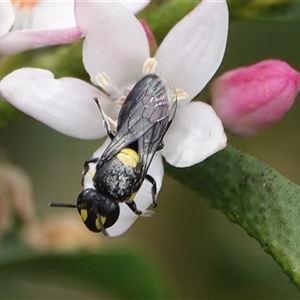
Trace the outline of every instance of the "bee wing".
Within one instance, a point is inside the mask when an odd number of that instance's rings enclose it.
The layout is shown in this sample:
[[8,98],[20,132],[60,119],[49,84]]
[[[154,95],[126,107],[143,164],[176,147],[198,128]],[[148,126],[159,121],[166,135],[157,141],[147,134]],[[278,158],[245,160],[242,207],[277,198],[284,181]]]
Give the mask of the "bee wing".
[[170,126],[175,115],[177,104],[176,100],[169,111],[167,116],[154,124],[138,141],[138,145],[141,167],[142,165],[141,177],[142,181],[145,177],[147,172],[153,158],[156,152],[160,145],[162,145],[163,139],[169,127]]
[[[131,144],[138,141],[138,151],[140,156],[144,158],[149,156],[150,152],[154,154],[169,126],[174,116],[176,108],[176,100],[170,109],[167,91],[162,80],[157,76],[153,74],[149,74],[142,78],[134,87],[128,95],[124,102],[119,114],[117,132],[114,138],[104,153],[100,160],[109,160],[121,150]],[[147,159],[147,170],[151,160]]]

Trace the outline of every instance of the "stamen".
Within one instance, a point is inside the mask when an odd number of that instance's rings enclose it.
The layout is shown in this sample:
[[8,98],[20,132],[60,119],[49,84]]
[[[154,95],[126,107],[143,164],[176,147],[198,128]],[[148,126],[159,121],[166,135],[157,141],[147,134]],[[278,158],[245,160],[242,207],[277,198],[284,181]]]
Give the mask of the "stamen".
[[179,88],[177,89],[176,87],[176,90],[177,100],[183,100],[187,98],[188,96],[188,94],[183,89]]
[[150,57],[146,59],[142,69],[143,74],[147,75],[148,74],[153,74],[155,72],[157,65],[158,64],[156,59]]
[[123,105],[126,98],[126,96],[122,96],[117,100],[117,105],[118,103],[121,107]]
[[103,117],[108,124],[109,126],[109,130],[116,132],[117,126],[117,121],[116,121],[111,118],[101,110],[102,117]]
[[104,72],[98,72],[95,79],[99,86],[103,91],[109,95],[113,94],[115,92],[115,88],[111,79],[108,74],[107,74]]
[[105,90],[109,87],[111,87],[112,83],[111,79],[110,79],[109,75],[104,72],[98,72],[98,74],[96,76],[96,80],[99,86],[104,90]]
[[167,95],[170,103],[174,104],[173,103],[176,101],[177,101],[177,95],[175,87],[172,87],[167,90]]

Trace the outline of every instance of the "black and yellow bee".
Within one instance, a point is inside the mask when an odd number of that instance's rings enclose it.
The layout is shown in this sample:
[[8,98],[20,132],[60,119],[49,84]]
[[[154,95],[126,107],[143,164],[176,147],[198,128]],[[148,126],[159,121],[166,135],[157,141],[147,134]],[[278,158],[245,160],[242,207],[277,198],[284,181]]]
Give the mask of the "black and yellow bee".
[[108,135],[112,140],[100,158],[96,157],[87,160],[84,165],[83,180],[90,168],[90,164],[95,164],[95,171],[92,177],[93,187],[85,189],[79,194],[76,205],[70,204],[50,203],[50,206],[65,207],[76,207],[83,221],[89,230],[96,232],[102,232],[107,235],[106,229],[115,224],[119,217],[120,211],[119,202],[125,202],[135,214],[141,215],[142,211],[138,209],[134,200],[135,196],[139,190],[144,180],[148,180],[152,185],[152,195],[154,208],[156,205],[156,199],[157,193],[155,180],[147,172],[155,153],[163,148],[163,138],[172,122],[176,111],[177,103],[176,99],[170,99],[168,91],[163,81],[156,74],[150,74],[145,76],[139,81],[134,86],[127,96],[119,112],[116,133],[111,130],[109,125],[96,98],[95,100],[103,117],[105,127]]

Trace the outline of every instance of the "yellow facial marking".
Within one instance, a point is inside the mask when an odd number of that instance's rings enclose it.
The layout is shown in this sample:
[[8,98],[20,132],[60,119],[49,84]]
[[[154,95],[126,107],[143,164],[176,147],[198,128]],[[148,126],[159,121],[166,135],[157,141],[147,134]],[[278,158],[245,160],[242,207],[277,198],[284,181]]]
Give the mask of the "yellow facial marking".
[[98,230],[101,230],[101,227],[99,219],[100,219],[102,224],[104,224],[106,220],[106,217],[102,216],[99,217],[101,218],[97,218],[95,222],[95,225]]
[[117,156],[118,159],[126,166],[128,166],[134,168],[136,167],[139,160],[139,156],[138,156],[137,152],[129,148],[125,148],[120,151],[120,152]]
[[85,222],[88,216],[88,211],[85,209],[81,209],[80,212],[81,218],[83,222]]

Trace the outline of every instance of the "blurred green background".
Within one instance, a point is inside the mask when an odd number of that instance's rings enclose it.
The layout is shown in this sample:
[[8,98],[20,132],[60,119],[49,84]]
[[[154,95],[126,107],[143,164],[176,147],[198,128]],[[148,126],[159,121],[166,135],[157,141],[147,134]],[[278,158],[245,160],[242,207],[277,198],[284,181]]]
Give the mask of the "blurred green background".
[[[163,187],[159,195],[155,218],[140,218],[130,230],[122,237],[106,241],[106,246],[121,249],[131,247],[143,253],[153,262],[153,271],[163,276],[173,292],[173,298],[188,299],[299,299],[299,292],[269,255],[264,252],[256,241],[245,233],[242,228],[229,222],[223,214],[209,207],[204,199],[197,198],[188,190],[170,178],[165,177]],[[100,145],[100,141],[85,141],[69,138],[54,131],[34,120],[27,117],[11,124],[0,132],[0,144],[11,161],[23,167],[31,176],[34,186],[35,201],[39,214],[44,215],[49,212],[48,201],[75,202],[78,194],[81,190],[80,180],[83,163],[94,151]],[[226,53],[218,74],[232,68],[250,64],[269,58],[282,59],[299,71],[300,67],[300,25],[296,23],[257,23],[244,21],[231,23]],[[246,140],[240,140],[229,137],[230,143],[250,154],[265,161],[295,183],[300,184],[300,104],[296,101],[292,109],[281,121],[254,138]],[[40,270],[30,269],[21,272],[17,270],[5,273],[0,270],[0,299],[96,299],[117,298],[111,290],[96,291],[76,281],[66,281],[57,277],[53,269],[50,274],[47,268],[40,264]],[[109,271],[95,263],[93,272],[105,273]],[[199,97],[205,101],[208,95],[206,89]],[[95,239],[101,238],[95,233]]]

